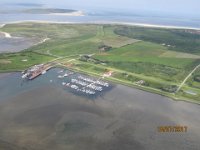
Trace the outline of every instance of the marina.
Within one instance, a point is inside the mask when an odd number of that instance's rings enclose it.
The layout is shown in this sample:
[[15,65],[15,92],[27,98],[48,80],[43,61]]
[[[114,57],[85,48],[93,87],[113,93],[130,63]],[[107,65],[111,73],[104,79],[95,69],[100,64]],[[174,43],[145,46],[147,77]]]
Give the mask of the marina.
[[[63,69],[58,71],[57,72],[57,77],[53,77],[56,79],[50,79],[49,82],[52,83],[54,81],[61,85],[63,88],[68,90],[74,93],[83,95],[88,96],[97,96],[111,88],[112,86],[107,82],[87,76],[82,75],[68,70]],[[29,81],[35,79],[41,75],[45,75],[49,69],[50,70],[52,67],[52,65],[48,64],[38,64],[40,65],[36,65],[22,72],[22,74],[21,78]]]
[[78,75],[73,72],[69,71],[64,71],[62,70],[58,72],[58,74],[57,78],[61,80],[62,80],[62,85],[63,87],[68,89],[72,91],[73,92],[80,94],[88,95],[90,96],[94,95],[98,95],[103,92],[109,89],[110,85],[109,83],[102,81],[98,79],[95,79],[91,77],[87,77],[79,74],[80,75]]

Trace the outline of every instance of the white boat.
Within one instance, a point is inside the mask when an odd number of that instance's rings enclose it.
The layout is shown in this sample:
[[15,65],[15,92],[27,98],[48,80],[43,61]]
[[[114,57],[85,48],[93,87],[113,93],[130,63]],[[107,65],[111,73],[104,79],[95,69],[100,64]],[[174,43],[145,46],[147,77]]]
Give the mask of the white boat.
[[63,70],[62,70],[57,73],[61,73],[65,71]]
[[70,72],[69,75],[73,75],[74,73],[75,72]]
[[46,73],[46,70],[43,70],[45,71],[42,71],[41,75],[42,73],[42,75]]
[[69,75],[67,73],[63,75],[63,77],[67,77]]
[[63,76],[59,75],[58,78],[63,78]]
[[65,87],[66,86],[70,86],[70,83],[66,83]]
[[23,79],[27,78],[28,74],[23,74],[22,76],[22,80]]
[[78,86],[74,85],[71,85],[71,88],[74,89],[78,89]]

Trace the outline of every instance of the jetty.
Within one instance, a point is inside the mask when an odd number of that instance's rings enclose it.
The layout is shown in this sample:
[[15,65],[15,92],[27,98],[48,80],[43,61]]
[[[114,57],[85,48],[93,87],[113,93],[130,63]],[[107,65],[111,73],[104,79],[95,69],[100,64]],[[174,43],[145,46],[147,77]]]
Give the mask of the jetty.
[[50,69],[53,67],[51,64],[38,64],[40,65],[36,65],[22,72],[22,78],[29,79],[27,80],[32,80],[43,74],[44,74]]

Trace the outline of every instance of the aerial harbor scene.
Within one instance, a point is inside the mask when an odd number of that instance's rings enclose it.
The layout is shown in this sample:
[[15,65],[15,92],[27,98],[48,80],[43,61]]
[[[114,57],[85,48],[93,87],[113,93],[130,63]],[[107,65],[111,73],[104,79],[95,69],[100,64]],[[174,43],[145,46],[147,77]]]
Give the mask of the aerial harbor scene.
[[121,0],[116,1],[96,0],[92,2],[88,0],[67,1],[39,0],[28,2],[24,0],[2,0],[0,4],[1,8],[0,13],[0,150],[199,150],[200,142],[200,39],[199,2],[194,0],[187,2],[177,0],[168,2],[155,0],[143,0],[139,1]]

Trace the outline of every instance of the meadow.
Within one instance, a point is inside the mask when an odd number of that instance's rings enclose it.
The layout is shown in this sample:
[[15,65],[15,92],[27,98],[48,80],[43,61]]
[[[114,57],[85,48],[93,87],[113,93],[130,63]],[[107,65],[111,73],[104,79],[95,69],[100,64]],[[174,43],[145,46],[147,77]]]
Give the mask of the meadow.
[[115,33],[120,35],[125,36],[132,38],[135,38],[146,41],[153,42],[158,44],[162,44],[168,47],[169,50],[179,51],[184,52],[198,54],[200,53],[199,51],[200,47],[200,35],[199,31],[197,31],[189,29],[169,29],[155,28],[135,27],[121,26],[114,31]]

